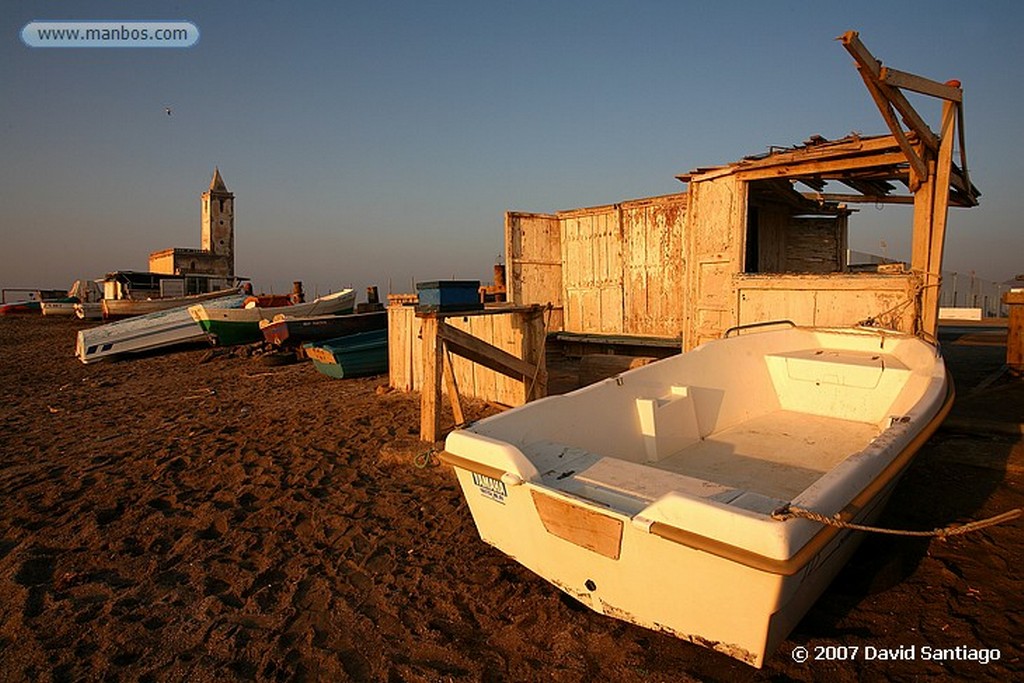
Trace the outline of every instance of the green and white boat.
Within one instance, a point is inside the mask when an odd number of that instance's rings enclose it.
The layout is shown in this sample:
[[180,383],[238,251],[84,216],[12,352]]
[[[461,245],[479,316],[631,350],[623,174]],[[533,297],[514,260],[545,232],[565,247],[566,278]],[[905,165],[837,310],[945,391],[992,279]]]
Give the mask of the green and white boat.
[[260,320],[270,320],[276,315],[285,311],[292,316],[337,315],[351,313],[354,309],[356,294],[354,289],[344,289],[338,292],[321,297],[311,302],[279,307],[261,308],[254,302],[240,309],[211,308],[204,304],[195,305],[188,309],[190,315],[200,326],[213,344],[223,346],[253,343],[264,340],[259,326]]

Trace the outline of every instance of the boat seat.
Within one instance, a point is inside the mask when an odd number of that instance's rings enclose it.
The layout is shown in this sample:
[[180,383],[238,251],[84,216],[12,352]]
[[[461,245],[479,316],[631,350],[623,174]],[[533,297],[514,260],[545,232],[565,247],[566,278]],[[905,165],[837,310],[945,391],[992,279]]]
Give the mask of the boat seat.
[[[556,487],[564,491],[602,502],[634,513],[670,492],[701,498],[711,498],[724,503],[730,502],[745,492],[729,485],[717,483],[696,477],[661,469],[648,465],[610,457],[603,457],[590,464],[580,471],[567,478],[551,483]],[[629,500],[607,495],[608,493],[624,496]]]
[[700,441],[700,434],[697,421],[694,400],[688,386],[672,386],[668,395],[658,398],[637,398],[636,403],[644,445],[646,462],[654,463]]
[[781,407],[786,410],[872,423],[884,418],[886,411],[906,384],[911,374],[910,369],[896,357],[889,354],[841,349],[808,348],[785,353],[766,355],[765,359]]

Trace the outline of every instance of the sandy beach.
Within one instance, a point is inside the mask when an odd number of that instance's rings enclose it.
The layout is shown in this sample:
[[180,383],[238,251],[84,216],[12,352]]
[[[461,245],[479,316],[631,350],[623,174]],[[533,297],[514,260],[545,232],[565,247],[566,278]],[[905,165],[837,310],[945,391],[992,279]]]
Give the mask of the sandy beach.
[[[451,471],[437,464],[417,468],[419,396],[386,390],[386,376],[340,381],[320,376],[309,363],[271,367],[254,358],[202,348],[84,367],[73,355],[75,333],[86,323],[24,316],[0,320],[0,679],[7,681],[119,680],[128,681],[301,680],[344,681],[642,681],[1012,679],[1022,668],[1024,546],[1020,521],[945,541],[873,535],[760,672],[710,650],[592,613],[479,539]],[[880,522],[887,527],[925,529],[996,515],[1024,502],[1024,450],[1018,437],[942,431],[921,451]],[[979,378],[971,345],[949,355],[954,373],[963,372],[957,413],[1024,423],[1019,382],[967,395]],[[471,401],[466,408],[474,420],[497,409]],[[989,663],[963,659],[984,649]],[[809,662],[795,661],[799,647],[808,648]]]

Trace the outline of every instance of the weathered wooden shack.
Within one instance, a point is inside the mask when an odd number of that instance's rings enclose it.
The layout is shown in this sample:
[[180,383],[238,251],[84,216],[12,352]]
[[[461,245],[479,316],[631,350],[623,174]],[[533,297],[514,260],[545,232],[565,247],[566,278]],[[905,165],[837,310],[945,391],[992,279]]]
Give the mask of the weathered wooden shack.
[[[974,207],[980,192],[969,182],[963,140],[962,92],[957,82],[940,83],[885,67],[871,56],[853,31],[841,37],[891,133],[872,137],[853,135],[832,142],[816,135],[801,145],[746,158],[724,166],[698,169],[677,177],[687,184],[686,192],[552,214],[507,212],[505,234],[509,298],[514,304],[551,303],[555,308],[551,331],[627,342],[641,338],[681,339],[683,350],[719,337],[731,327],[775,320],[818,326],[877,324],[899,330],[936,333],[939,276],[948,206]],[[912,205],[914,210],[911,260],[907,268],[853,269],[846,261],[849,218],[856,203]],[[940,133],[933,133],[902,94],[904,89],[939,98],[944,103]],[[960,164],[953,162],[953,149],[959,129]]]

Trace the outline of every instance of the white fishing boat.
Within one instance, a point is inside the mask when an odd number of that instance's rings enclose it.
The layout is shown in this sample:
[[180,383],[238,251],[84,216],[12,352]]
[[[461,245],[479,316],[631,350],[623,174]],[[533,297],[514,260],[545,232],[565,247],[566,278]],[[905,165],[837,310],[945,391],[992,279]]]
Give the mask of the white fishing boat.
[[68,292],[68,298],[41,302],[41,311],[44,316],[55,317],[70,317],[75,316],[84,317],[78,313],[81,307],[91,306],[96,308],[100,307],[99,303],[102,297],[102,292],[95,281],[86,279],[79,279],[74,282]]
[[251,343],[263,340],[263,336],[260,330],[260,321],[271,320],[277,315],[286,311],[289,317],[305,317],[351,313],[355,307],[356,292],[352,289],[344,289],[338,292],[320,297],[311,302],[301,303],[284,306],[265,308],[252,304],[240,309],[213,308],[203,304],[193,306],[189,310],[193,318],[203,329],[213,343],[224,346]]
[[[119,355],[145,352],[190,342],[205,340],[205,333],[189,314],[187,305],[113,322],[79,331],[77,337],[76,354],[84,364]],[[207,301],[205,305],[212,308],[237,308],[242,306],[246,298],[242,293]]]
[[198,294],[179,296],[138,299],[125,298],[119,299],[102,299],[103,319],[114,320],[148,314],[163,310],[185,306],[191,306],[211,300],[238,294],[240,289],[236,287]]
[[595,611],[707,646],[758,668],[794,627],[852,554],[862,534],[782,513],[807,511],[856,523],[871,523],[878,515],[913,455],[943,419],[952,402],[952,387],[935,347],[911,335],[870,328],[840,329],[794,328],[731,336],[561,396],[545,398],[450,433],[442,459],[453,465],[481,537]]
[[75,315],[75,306],[80,304],[76,299],[68,298],[67,300],[47,301],[40,302],[41,312],[43,316],[52,317],[69,317]]

